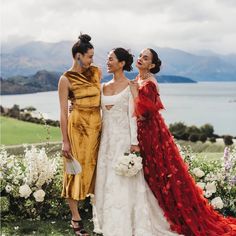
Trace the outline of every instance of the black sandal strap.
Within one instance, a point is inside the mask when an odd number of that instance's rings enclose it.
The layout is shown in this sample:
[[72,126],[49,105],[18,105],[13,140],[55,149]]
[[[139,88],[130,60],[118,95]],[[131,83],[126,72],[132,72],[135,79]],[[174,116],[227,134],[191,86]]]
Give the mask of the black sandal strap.
[[82,220],[72,220],[74,219],[70,220],[75,223],[78,223],[78,225],[80,227],[76,227],[76,228],[72,226],[73,230],[76,232],[80,231],[78,232],[81,234],[88,234],[88,233],[84,228]]
[[82,222],[82,220],[74,220],[72,219],[70,220],[76,223]]

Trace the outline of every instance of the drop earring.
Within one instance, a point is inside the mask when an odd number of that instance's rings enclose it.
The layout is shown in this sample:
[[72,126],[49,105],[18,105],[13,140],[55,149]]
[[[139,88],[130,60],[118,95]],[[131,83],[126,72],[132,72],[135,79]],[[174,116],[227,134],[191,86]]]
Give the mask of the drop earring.
[[80,60],[80,58],[78,58],[78,62],[81,67],[83,67],[83,64]]

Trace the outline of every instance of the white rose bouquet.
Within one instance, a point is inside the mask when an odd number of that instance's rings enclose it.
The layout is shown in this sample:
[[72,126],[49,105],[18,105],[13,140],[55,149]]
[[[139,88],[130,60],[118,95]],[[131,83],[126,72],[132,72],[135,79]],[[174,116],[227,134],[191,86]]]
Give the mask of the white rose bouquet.
[[125,153],[118,161],[115,166],[114,168],[117,175],[119,175],[129,177],[135,176],[142,168],[142,159],[139,153]]

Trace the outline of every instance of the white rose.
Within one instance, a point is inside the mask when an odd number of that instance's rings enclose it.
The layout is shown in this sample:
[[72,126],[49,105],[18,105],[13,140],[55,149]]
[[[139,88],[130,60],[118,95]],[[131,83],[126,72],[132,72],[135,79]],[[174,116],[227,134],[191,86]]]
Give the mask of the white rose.
[[23,197],[28,198],[32,192],[32,191],[28,185],[27,184],[23,184],[25,185],[20,186],[19,191],[20,196]]
[[5,189],[7,193],[8,193],[12,191],[12,187],[10,185],[6,185]]
[[206,185],[206,190],[212,193],[215,193],[216,191],[216,187],[215,182],[211,182],[210,184],[209,181]]
[[136,158],[137,157],[136,154],[132,153],[131,153],[128,155],[130,159],[132,158]]
[[200,178],[204,176],[206,174],[199,168],[194,168],[193,171],[193,173],[195,176]]
[[35,191],[33,194],[34,197],[37,202],[43,202],[44,201],[45,193],[42,189]]
[[209,191],[205,191],[204,194],[206,198],[208,198],[212,196],[212,192]]
[[205,189],[204,188],[206,184],[202,182],[198,182],[197,184],[201,189]]
[[214,209],[222,209],[224,206],[224,204],[221,198],[219,197],[214,197],[216,198],[212,199],[211,204],[212,205]]

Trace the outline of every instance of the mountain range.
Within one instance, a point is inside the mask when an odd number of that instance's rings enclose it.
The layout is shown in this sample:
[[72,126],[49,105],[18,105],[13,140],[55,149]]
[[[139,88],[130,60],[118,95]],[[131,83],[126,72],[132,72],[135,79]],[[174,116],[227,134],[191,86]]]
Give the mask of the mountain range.
[[[44,70],[51,71],[59,71],[61,72],[67,70],[71,65],[72,61],[71,52],[71,48],[73,45],[73,41],[63,41],[55,43],[49,43],[37,41],[32,41],[16,47],[13,47],[9,44],[2,44],[1,61],[1,77],[4,79],[14,76],[29,76],[36,73],[38,71]],[[155,48],[157,51],[162,62],[162,69],[159,75],[170,75],[187,77],[197,81],[236,81],[236,54],[222,55],[210,52],[206,50],[196,53],[191,53],[176,49],[168,48]],[[110,48],[100,47],[99,46],[95,48],[95,57],[94,59],[95,63],[101,67],[105,76],[107,75],[106,70],[106,56]],[[133,55],[138,55],[138,51],[135,47],[132,51]],[[134,69],[134,73],[138,71]]]
[[[57,90],[58,86],[58,81],[62,73],[56,72],[51,72],[44,70],[42,70],[31,76],[14,76],[7,79],[2,79],[1,77],[1,95],[22,94],[40,92],[49,91],[53,91]],[[188,78],[177,76],[158,76],[158,82],[161,83],[193,83],[196,82]],[[125,75],[130,79],[134,79],[137,75],[137,73],[129,73]],[[112,77],[113,76],[109,75],[104,77],[102,81],[102,82],[106,82],[112,78]]]

